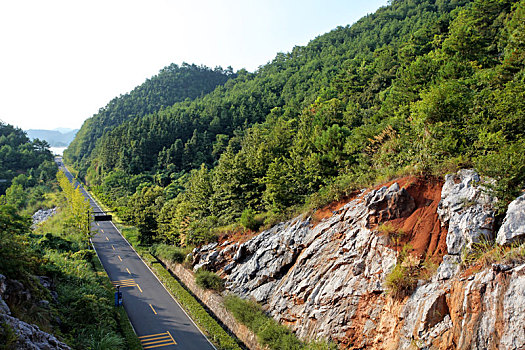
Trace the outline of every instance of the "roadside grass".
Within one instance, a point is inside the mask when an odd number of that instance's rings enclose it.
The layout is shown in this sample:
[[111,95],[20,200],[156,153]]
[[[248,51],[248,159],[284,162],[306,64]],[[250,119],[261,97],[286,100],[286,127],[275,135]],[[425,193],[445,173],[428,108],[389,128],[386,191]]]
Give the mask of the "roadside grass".
[[133,331],[126,314],[114,308],[112,301],[114,289],[93,250],[86,235],[77,232],[69,226],[67,213],[60,209],[56,214],[41,225],[29,235],[30,243],[36,254],[42,256],[41,273],[51,278],[57,293],[58,302],[50,304],[55,313],[60,316],[61,321],[57,330],[60,337],[74,348],[109,349],[125,349],[138,350],[142,348],[138,339]]
[[262,310],[261,306],[254,301],[250,300],[246,300],[234,295],[228,295],[225,299],[224,304],[227,309],[232,313],[237,321],[245,325],[257,335],[259,343],[268,348],[274,350],[286,349],[295,350],[336,350],[337,346],[333,343],[320,340],[305,343],[298,339],[296,335],[291,330],[285,326],[280,324]]
[[208,314],[202,305],[175,279],[168,270],[165,269],[156,258],[149,253],[146,253],[141,256],[148,264],[162,282],[183,308],[191,317],[210,340],[219,350],[240,350],[241,348],[237,343],[218,323],[212,316]]

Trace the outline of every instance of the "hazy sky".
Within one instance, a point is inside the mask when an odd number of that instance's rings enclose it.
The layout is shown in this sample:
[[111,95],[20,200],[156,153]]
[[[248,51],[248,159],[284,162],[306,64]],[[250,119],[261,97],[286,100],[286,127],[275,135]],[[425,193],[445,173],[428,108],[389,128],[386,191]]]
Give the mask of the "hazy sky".
[[77,128],[114,97],[128,92],[171,63],[191,63],[225,67],[232,66],[235,71],[242,68],[252,71],[274,58],[277,52],[289,52],[295,45],[304,45],[314,38],[341,25],[351,24],[363,16],[386,4],[386,0],[176,0],[45,0],[0,0],[0,120],[25,129],[33,128],[52,129],[58,127]]

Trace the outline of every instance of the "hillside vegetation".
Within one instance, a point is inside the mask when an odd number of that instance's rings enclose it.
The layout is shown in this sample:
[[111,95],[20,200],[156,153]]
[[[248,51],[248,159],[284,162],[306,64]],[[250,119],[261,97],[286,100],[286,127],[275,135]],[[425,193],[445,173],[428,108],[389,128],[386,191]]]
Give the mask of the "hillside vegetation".
[[37,184],[41,184],[54,177],[56,172],[56,167],[53,161],[53,154],[48,150],[49,145],[44,141],[37,139],[30,141],[24,131],[11,125],[0,122],[0,181],[0,196],[5,195],[7,190],[8,194],[7,197],[0,197],[0,203],[7,201],[7,203],[18,207],[24,204],[19,202],[21,199],[19,194],[23,187],[32,187]]
[[69,161],[78,164],[83,168],[89,163],[91,154],[99,138],[107,132],[126,121],[131,120],[135,117],[141,117],[156,112],[177,102],[194,99],[211,91],[217,86],[225,83],[233,74],[231,69],[224,70],[219,67],[213,70],[206,67],[186,64],[180,66],[173,64],[162,69],[158,74],[126,94],[115,98],[91,118],[87,119],[64,155]]
[[[525,83],[525,1],[495,0],[454,1],[430,0],[397,0],[350,26],[338,28],[313,40],[306,47],[296,47],[289,53],[279,53],[274,60],[252,73],[240,71],[223,85],[203,97],[176,103],[147,115],[126,116],[127,120],[105,132],[91,134],[92,140],[79,147],[86,133],[81,130],[74,146],[66,154],[102,199],[117,211],[121,217],[137,226],[143,243],[159,241],[172,244],[191,245],[216,240],[217,227],[231,224],[241,218],[247,228],[255,229],[299,209],[312,208],[341,197],[362,186],[401,174],[440,174],[463,167],[474,167],[497,181],[493,187],[502,212],[525,184]],[[86,124],[103,131],[105,125],[93,117]]]
[[[11,175],[5,195],[0,195],[0,271],[2,287],[0,301],[6,302],[12,316],[30,324],[35,324],[43,331],[52,334],[75,349],[139,349],[140,345],[124,312],[113,307],[113,288],[89,242],[86,218],[89,206],[78,190],[74,189],[64,175],[59,176],[64,191],[60,191],[55,177],[58,170],[47,144],[36,140],[31,142],[23,131],[6,124],[0,124],[0,140],[3,144],[0,151],[9,156],[0,158],[3,174]],[[0,322],[0,349],[19,349],[32,335],[17,334],[8,323]],[[28,214],[33,214],[37,209],[58,207],[54,216],[34,227]],[[5,314],[4,307],[0,313]]]

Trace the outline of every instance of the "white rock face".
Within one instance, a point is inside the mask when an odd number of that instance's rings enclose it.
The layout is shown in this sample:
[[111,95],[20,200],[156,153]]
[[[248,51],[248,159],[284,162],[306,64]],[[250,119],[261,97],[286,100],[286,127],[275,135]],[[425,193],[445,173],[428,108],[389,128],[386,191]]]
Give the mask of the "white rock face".
[[504,328],[500,343],[501,348],[508,349],[525,349],[525,265],[522,265],[514,270],[511,281],[504,296],[504,308],[503,312]]
[[[353,325],[349,318],[358,311],[360,296],[369,295],[372,299],[384,293],[383,283],[385,276],[394,266],[397,260],[395,251],[387,246],[386,237],[382,237],[370,228],[380,217],[384,220],[411,213],[415,207],[413,198],[396,183],[389,187],[384,187],[361,196],[343,207],[330,218],[313,227],[309,219],[297,218],[269,229],[231,251],[223,250],[216,255],[204,247],[196,261],[197,265],[212,265],[210,257],[215,256],[215,262],[220,265],[225,254],[233,257],[233,262],[222,269],[227,272],[226,285],[229,290],[241,296],[253,298],[264,305],[275,318],[292,326],[300,337],[320,337],[340,339],[352,330]],[[365,326],[372,331],[376,323],[371,318]],[[377,305],[376,316],[380,313],[383,305]]]
[[52,208],[50,209],[40,209],[32,215],[32,217],[33,227],[45,221],[56,213],[57,209],[58,208]]
[[460,271],[460,252],[482,237],[493,237],[493,222],[492,199],[480,190],[478,174],[464,169],[456,175],[447,176],[443,189],[439,209],[441,219],[449,226],[448,234],[452,235],[448,252],[431,281],[419,281],[417,289],[406,299],[393,299],[384,288],[385,278],[397,262],[397,253],[387,245],[387,239],[374,230],[375,224],[411,214],[418,215],[411,196],[396,184],[360,195],[314,227],[309,219],[297,218],[277,225],[242,244],[204,247],[195,251],[195,263],[222,271],[228,289],[241,296],[256,299],[277,320],[289,326],[301,339],[329,338],[338,342],[342,348],[391,349],[421,348],[426,349],[525,349],[525,264],[519,266],[495,264],[478,272]]
[[3,299],[3,295],[6,290],[6,277],[0,274],[0,324],[6,324],[15,332],[18,339],[16,341],[13,345],[14,349],[27,350],[52,350],[56,349],[61,350],[68,350],[71,348],[60,341],[54,336],[42,331],[35,325],[29,324],[11,316],[11,311]]
[[492,205],[494,199],[485,193],[478,174],[474,170],[466,169],[461,169],[456,175],[452,174],[446,175],[445,182],[443,186],[441,200],[438,207],[438,214],[443,226],[448,224],[447,243],[448,254],[457,255],[461,254],[462,250],[471,247],[472,243],[478,243],[482,237],[488,240],[493,240],[494,212]]
[[508,245],[518,240],[525,238],[525,194],[519,197],[509,204],[507,212],[503,222],[497,234],[496,242],[501,245]]

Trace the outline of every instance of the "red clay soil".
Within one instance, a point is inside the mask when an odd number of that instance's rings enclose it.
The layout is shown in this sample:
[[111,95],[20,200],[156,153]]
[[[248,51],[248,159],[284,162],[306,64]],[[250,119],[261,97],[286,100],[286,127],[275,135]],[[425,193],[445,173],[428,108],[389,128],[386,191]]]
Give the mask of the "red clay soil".
[[315,211],[312,217],[312,222],[313,226],[315,226],[324,219],[331,217],[333,214],[333,212],[338,210],[346,204],[353,200],[357,197],[360,192],[355,190],[354,192],[338,201],[335,201]]
[[225,242],[228,241],[231,243],[238,243],[240,244],[245,242],[249,240],[258,234],[258,232],[250,230],[243,230],[242,228],[237,230],[225,232],[219,235],[218,240],[219,245],[221,245]]
[[392,181],[381,186],[388,186],[396,182],[402,187],[404,187],[415,200],[416,208],[408,217],[402,217],[388,222],[398,231],[405,232],[401,237],[397,249],[406,244],[410,244],[413,248],[412,252],[421,258],[432,258],[435,262],[442,261],[442,257],[446,254],[447,250],[446,242],[447,228],[442,226],[437,214],[437,207],[441,198],[441,190],[443,185],[443,181],[434,177],[417,177],[411,176]]
[[[428,257],[437,262],[441,262],[447,250],[446,243],[447,227],[442,227],[437,215],[437,207],[440,200],[443,181],[434,177],[423,177],[409,176],[390,181],[373,188],[378,189],[384,186],[389,186],[396,182],[408,191],[415,201],[416,209],[408,216],[388,221],[387,223],[393,226],[397,232],[404,232],[395,248],[399,250],[406,244],[410,244],[413,248],[412,253],[424,259]],[[332,216],[334,211],[338,210],[343,206],[356,198],[361,193],[357,191],[340,200],[318,209],[312,216],[312,222],[314,226],[322,220]],[[222,234],[219,238],[219,245],[226,241],[243,243],[255,236],[258,232],[246,231],[240,230]]]

